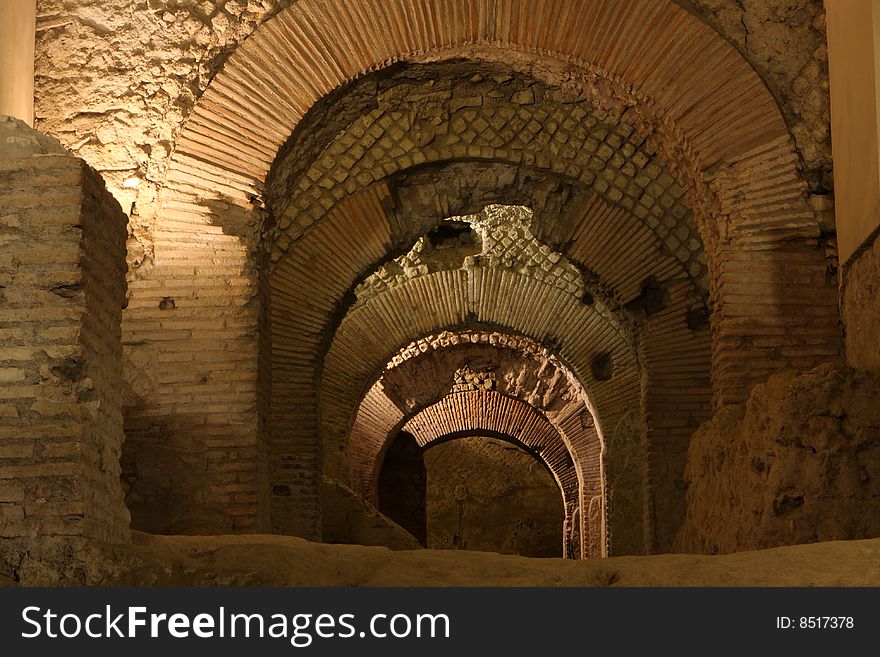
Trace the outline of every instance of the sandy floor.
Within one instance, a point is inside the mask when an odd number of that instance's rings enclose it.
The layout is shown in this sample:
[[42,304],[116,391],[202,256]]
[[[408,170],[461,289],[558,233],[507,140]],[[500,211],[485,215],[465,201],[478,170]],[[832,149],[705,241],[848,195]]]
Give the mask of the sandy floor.
[[808,586],[880,586],[880,539],[821,543],[718,556],[664,555],[645,557],[618,557],[595,561],[569,561],[558,559],[533,559],[479,552],[422,550],[393,552],[385,548],[311,543],[298,538],[264,535],[200,537],[159,537],[136,533],[133,544],[112,547],[90,583],[109,585],[416,586]]

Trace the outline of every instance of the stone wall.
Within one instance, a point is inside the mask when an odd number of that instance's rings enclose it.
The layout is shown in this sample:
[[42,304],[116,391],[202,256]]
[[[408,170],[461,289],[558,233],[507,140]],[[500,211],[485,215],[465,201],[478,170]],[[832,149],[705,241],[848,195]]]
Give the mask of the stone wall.
[[825,365],[804,374],[785,373],[771,377],[766,384],[756,386],[746,404],[729,406],[700,428],[692,439],[686,475],[689,481],[687,517],[674,545],[676,551],[719,553],[829,540],[880,537],[880,376],[875,373]]
[[[132,219],[128,247],[132,299],[124,320],[127,435],[125,479],[137,526],[160,532],[253,531],[271,526],[266,517],[266,442],[260,442],[260,410],[269,413],[265,386],[257,382],[257,263],[264,177],[296,118],[308,111],[311,85],[266,84],[259,78],[265,61],[304,60],[294,51],[241,53],[239,46],[265,20],[293,4],[287,1],[149,2],[133,5],[122,0],[85,0],[72,6],[57,0],[40,0],[37,53],[37,123],[100,170]],[[683,3],[737,46],[769,84],[800,149],[797,158],[814,193],[827,192],[823,144],[827,143],[820,2],[812,0],[800,10],[781,0],[737,3],[738,12],[714,0]],[[759,285],[739,285],[740,263],[724,260],[715,279],[734,299],[719,317],[728,329],[715,353],[721,382],[739,396],[767,371],[739,380],[741,354],[752,354],[753,363],[792,366],[833,356],[836,340],[825,302],[804,334],[816,343],[782,353],[791,327],[781,320],[751,341],[752,317],[742,312],[786,290],[777,281],[801,275],[800,262],[785,262]],[[679,487],[683,445],[706,409],[707,364],[695,359],[689,370],[655,378],[662,389],[697,379],[701,389],[649,398],[653,455],[670,455],[671,465],[651,470],[661,499],[671,499]],[[296,497],[318,495],[320,452],[308,455],[309,474],[278,481],[279,507]],[[730,203],[731,232],[755,233],[754,225],[812,223],[812,216],[769,218]],[[645,512],[659,535],[647,541],[664,549],[681,510],[674,503]],[[672,334],[665,323],[643,345],[648,359],[665,357],[670,371],[679,365],[665,348]],[[277,407],[305,407],[317,377],[310,370]],[[799,292],[809,299],[826,274],[824,256],[816,251]],[[767,205],[788,206],[803,193],[789,169],[775,185],[792,193],[770,198]],[[299,27],[293,13],[264,30],[269,48],[286,48],[278,35]],[[284,443],[272,459],[281,471],[291,472],[291,452],[304,453],[313,447]],[[663,320],[684,334],[680,319],[694,304],[681,294]],[[685,112],[686,117],[716,115],[733,84],[701,110]],[[314,410],[307,421],[281,426],[280,433],[317,432]],[[213,95],[204,93],[220,69],[241,54]],[[638,287],[644,277],[620,269],[618,257],[609,271]],[[306,76],[307,80],[335,79],[336,59],[327,56],[328,70]],[[310,508],[303,533],[319,536],[320,520]],[[696,26],[679,35],[687,48],[704,37]],[[729,146],[727,136],[705,150],[710,160]],[[282,346],[310,364],[321,354]],[[719,63],[751,83],[730,56]],[[214,156],[231,143],[237,162]],[[376,57],[370,52],[343,53],[355,62]],[[296,317],[302,307],[325,304],[293,298]],[[185,120],[200,103],[202,112],[182,131]],[[688,127],[702,149],[705,130]],[[788,39],[798,46],[782,57],[780,45]],[[820,79],[819,89],[804,90],[804,81]],[[669,157],[670,165],[689,171],[697,162],[684,165]],[[169,158],[176,151],[176,168],[166,177]],[[294,378],[282,371],[275,390]],[[719,185],[739,174],[722,170]],[[331,316],[337,309],[340,294],[327,305]],[[330,203],[328,190],[317,189],[321,201]],[[431,27],[425,27],[424,41],[432,47]],[[764,248],[749,242],[750,258]],[[270,108],[259,106],[263,95],[272,99]],[[789,238],[769,230],[767,240]],[[706,349],[705,326],[698,347]],[[712,118],[710,124],[736,124]],[[144,500],[160,501],[149,510]]]
[[544,466],[533,456],[513,444],[492,438],[473,437],[459,439],[433,446],[424,452],[427,475],[427,519],[428,547],[436,549],[466,549],[536,557],[562,557],[562,538],[563,504],[558,486]]
[[880,241],[878,237],[880,230],[876,230],[873,234],[854,255],[843,275],[842,292],[842,313],[846,336],[847,362],[855,367],[880,368],[880,287]]
[[[136,239],[149,249],[149,222],[156,194],[179,127],[228,55],[261,22],[291,0],[150,1],[131,4],[128,0],[78,0],[74,5],[60,0],[38,0],[36,72],[36,128],[59,138],[68,148],[94,166],[105,178],[127,213],[135,202],[141,213],[133,228]],[[130,177],[140,178],[143,184],[136,188],[123,185]]]
[[81,576],[80,554],[86,540],[117,543],[128,539],[129,515],[123,501],[119,465],[122,442],[121,312],[125,301],[125,253],[126,219],[117,202],[108,194],[99,175],[65,151],[57,141],[44,137],[17,121],[0,117],[0,295],[0,554],[0,563],[15,564],[16,576],[35,583],[74,582]]

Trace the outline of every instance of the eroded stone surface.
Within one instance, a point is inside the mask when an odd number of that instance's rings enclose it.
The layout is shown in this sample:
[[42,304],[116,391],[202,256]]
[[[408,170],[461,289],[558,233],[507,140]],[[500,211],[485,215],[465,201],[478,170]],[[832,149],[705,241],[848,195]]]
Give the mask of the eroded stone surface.
[[[134,201],[148,214],[180,126],[227,56],[265,18],[287,4],[290,0],[226,0],[219,2],[184,1],[131,3],[126,0],[82,0],[73,4],[59,0],[39,0],[36,53],[36,128],[59,138],[68,148],[94,166],[102,175],[127,212]],[[147,182],[142,189],[125,188],[124,182],[134,176]]]
[[[509,270],[555,286],[568,294],[584,297],[584,274],[565,257],[536,239],[529,228],[533,212],[527,207],[491,205],[485,208],[482,214],[458,218],[443,225],[460,225],[457,236],[444,239],[430,235],[420,238],[410,252],[384,265],[354,290],[361,303],[373,296],[414,278],[438,271],[480,266]],[[351,311],[359,306],[355,302]]]
[[880,288],[880,241],[876,232],[855,255],[845,275],[841,307],[846,334],[847,362],[855,367],[880,368]]
[[756,386],[746,404],[725,407],[697,431],[691,442],[686,477],[689,483],[687,517],[674,545],[676,551],[719,553],[808,542],[880,536],[880,376],[876,373],[824,365],[804,374],[785,373],[773,376],[764,384]]
[[7,160],[14,160],[32,156],[53,154],[58,155],[65,155],[69,153],[57,139],[32,130],[22,120],[0,114],[0,159]]

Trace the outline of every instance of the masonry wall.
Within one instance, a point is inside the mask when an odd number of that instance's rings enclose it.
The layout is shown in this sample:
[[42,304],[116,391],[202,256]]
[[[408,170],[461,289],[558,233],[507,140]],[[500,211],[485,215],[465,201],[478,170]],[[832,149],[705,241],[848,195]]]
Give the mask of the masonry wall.
[[81,160],[71,156],[54,140],[41,136],[20,122],[0,117],[0,243],[0,500],[0,564],[15,564],[15,578],[36,582],[76,581],[81,564],[77,558],[86,541],[113,542],[127,541],[129,518],[121,490],[119,461],[123,438],[121,404],[122,386],[120,325],[125,296],[125,256],[126,218],[98,175]]
[[[878,183],[878,46],[880,31],[880,4],[875,0],[827,2],[827,56],[830,66],[830,115],[834,146],[833,179],[822,182],[826,198],[815,195],[810,200],[820,222],[819,244],[830,252],[826,264],[810,260],[807,252],[786,254],[771,268],[752,266],[748,251],[722,264],[721,276],[738,269],[751,275],[742,282],[734,282],[740,296],[763,277],[790,283],[784,303],[798,305],[802,321],[780,323],[768,316],[767,338],[760,341],[773,349],[765,364],[781,359],[780,374],[755,387],[745,401],[722,409],[696,432],[691,442],[686,477],[688,484],[688,513],[674,545],[680,551],[724,552],[822,540],[877,537],[876,451],[878,444],[878,383],[875,369],[880,367],[880,250],[877,245],[880,219],[880,187]],[[847,367],[835,363],[812,368],[816,355],[833,361],[833,348],[817,327],[842,321]],[[744,328],[733,324],[734,331],[721,330],[721,345],[729,355],[743,354],[761,345],[744,337]],[[836,317],[828,295],[839,274],[840,318]],[[782,349],[783,336],[800,335],[798,350]],[[806,98],[827,85],[823,74],[811,90],[801,84]],[[814,194],[817,180],[807,172],[807,180]],[[813,241],[809,235],[801,236],[805,248]],[[832,171],[827,155],[824,178]],[[733,367],[720,375],[738,376]]]
[[[229,53],[264,20],[288,5],[288,1],[143,3],[135,6],[123,0],[83,0],[73,9],[58,0],[39,1],[37,125],[58,137],[102,172],[132,218],[129,245],[132,298],[125,320],[128,437],[125,480],[138,527],[160,532],[249,531],[268,526],[260,499],[265,492],[258,466],[258,414],[254,242],[240,228],[249,223],[233,217],[242,199],[205,198],[213,223],[198,219],[204,209],[175,204],[175,193],[193,186],[215,188],[226,172],[206,166],[197,158],[178,168],[177,177],[167,181],[164,171],[183,122]],[[796,140],[808,174],[810,192],[822,196],[828,192],[827,97],[820,81],[824,80],[822,4],[817,0],[792,6],[784,1],[729,3],[703,0],[684,3],[735,43],[771,86]],[[669,542],[670,526],[682,513],[679,507],[658,511],[652,522],[670,519],[656,541],[662,549]],[[197,137],[209,149],[224,128],[213,124]],[[171,204],[161,209],[156,201],[161,184]],[[662,428],[670,437],[686,433],[691,426]],[[658,407],[679,404],[678,400],[657,398]],[[813,265],[821,278],[825,263],[814,257]],[[255,191],[244,184],[240,192],[244,199]],[[817,319],[824,331],[834,319]],[[139,187],[126,187],[128,179],[140,180]],[[831,352],[830,341],[815,348]],[[818,78],[817,90],[803,88]],[[256,142],[254,152],[268,147]],[[670,487],[680,483],[669,476]]]
[[133,528],[160,534],[226,533],[249,532],[260,529],[259,495],[266,490],[266,477],[259,481],[257,368],[258,310],[255,255],[248,252],[247,242],[217,227],[181,222],[156,233],[154,261],[130,281],[132,298],[122,320],[125,373],[130,382],[125,402],[126,446],[123,457],[123,478],[128,487],[127,501],[133,515]]
[[471,437],[454,440],[430,447],[424,452],[427,475],[427,547],[434,549],[462,549],[497,552],[535,557],[562,557],[563,504],[559,488],[548,471],[537,459],[515,445],[493,438]]
[[842,288],[842,315],[847,334],[846,345],[847,361],[857,367],[870,368],[880,368],[880,287],[880,230],[878,228],[856,253],[844,273]]

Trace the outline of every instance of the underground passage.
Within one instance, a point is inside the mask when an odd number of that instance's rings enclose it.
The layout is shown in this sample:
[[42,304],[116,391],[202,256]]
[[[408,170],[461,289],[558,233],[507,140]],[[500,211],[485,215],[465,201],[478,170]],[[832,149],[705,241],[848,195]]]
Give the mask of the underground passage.
[[[254,1],[0,0],[0,584],[498,584],[877,584],[856,576],[855,548],[879,551],[880,473],[880,144],[877,2],[749,0],[272,0]],[[816,573],[794,566],[809,550],[816,550]]]

